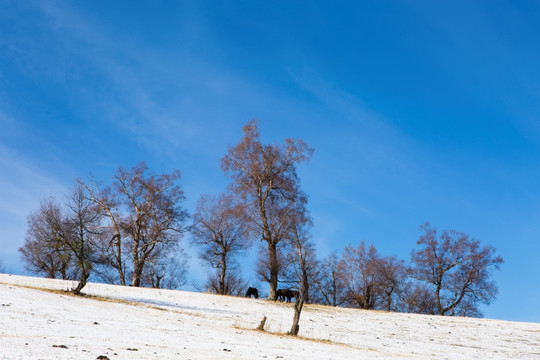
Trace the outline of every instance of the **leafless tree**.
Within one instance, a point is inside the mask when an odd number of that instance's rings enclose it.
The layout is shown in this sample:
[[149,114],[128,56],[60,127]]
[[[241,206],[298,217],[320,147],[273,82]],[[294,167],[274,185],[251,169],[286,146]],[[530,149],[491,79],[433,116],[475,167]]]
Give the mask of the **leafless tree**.
[[299,331],[299,322],[304,302],[309,302],[310,286],[316,264],[316,260],[314,252],[314,247],[309,238],[308,228],[311,224],[311,218],[308,216],[303,202],[298,202],[296,211],[291,217],[289,244],[293,251],[291,253],[293,266],[296,271],[296,277],[300,286],[298,286],[299,290],[296,295],[293,321],[291,329],[288,333],[293,336],[297,336]]
[[177,182],[180,178],[180,174],[177,170],[170,174],[163,174],[159,175],[147,174],[147,167],[143,162],[128,170],[120,167],[115,177],[115,187],[122,196],[126,214],[122,219],[121,226],[130,239],[131,249],[131,256],[133,264],[131,286],[139,286],[146,261],[151,256],[158,246],[165,245],[172,246],[178,242],[180,236],[185,230],[184,224],[187,219],[187,213],[180,207],[179,203],[184,200],[183,192]]
[[437,312],[437,307],[434,294],[427,284],[418,282],[408,282],[401,295],[400,307],[397,309],[400,311],[412,313],[435,315]]
[[396,311],[402,306],[399,304],[404,287],[407,282],[408,270],[404,261],[399,259],[395,256],[380,256],[375,263],[375,268],[377,280],[377,287],[383,300],[381,308],[388,311]]
[[316,290],[313,294],[316,302],[326,305],[335,306],[342,305],[345,299],[344,294],[344,285],[342,284],[342,280],[339,275],[339,270],[340,258],[334,250],[325,258],[320,262],[316,272],[314,284],[315,284]]
[[[271,282],[270,275],[271,271],[270,270],[271,266],[270,259],[268,256],[268,250],[263,246],[259,246],[258,251],[255,270],[259,281],[269,283]],[[288,270],[291,265],[291,258],[285,250],[284,252],[284,247],[281,242],[276,248],[276,264],[274,265],[278,272],[278,278],[283,279],[291,278],[288,274]]]
[[99,225],[101,214],[98,207],[85,196],[84,189],[78,184],[68,196],[66,203],[66,208],[68,213],[61,223],[56,224],[61,235],[60,240],[68,247],[72,254],[78,268],[79,276],[79,284],[72,290],[74,294],[79,294],[86,284],[92,270],[95,253],[95,240]]
[[362,240],[356,249],[350,245],[346,246],[343,252],[339,267],[339,277],[344,287],[345,304],[349,306],[365,309],[374,309],[380,306],[381,296],[379,289],[379,277],[377,271],[377,263],[380,259],[377,251],[373,245],[366,247],[365,242]]
[[27,271],[50,278],[73,279],[76,275],[76,265],[73,260],[73,255],[65,243],[61,239],[63,230],[58,227],[63,221],[63,217],[61,207],[57,200],[52,197],[41,202],[39,210],[29,215],[27,220],[28,224],[28,228],[24,244],[19,250]]
[[170,244],[160,244],[147,260],[141,279],[141,286],[148,286],[154,288],[177,289],[186,284],[187,280],[187,272],[189,256],[176,244],[171,246]]
[[209,276],[207,281],[206,286],[207,291],[218,294],[223,294],[237,296],[243,296],[248,288],[248,284],[242,277],[237,268],[230,268],[227,272],[223,289],[221,283],[220,278],[217,274],[213,274]]
[[80,186],[76,186],[73,191],[68,194],[64,209],[53,197],[42,202],[38,211],[30,216],[28,220],[29,225],[25,245],[19,249],[29,271],[55,278],[59,274],[63,279],[79,277],[79,284],[72,290],[75,294],[79,294],[89,278],[94,254],[94,238],[99,221],[100,214],[94,205],[86,199]]
[[495,254],[495,248],[488,246],[481,247],[480,241],[472,238],[467,234],[453,230],[445,230],[439,235],[436,229],[426,222],[421,228],[424,233],[417,242],[421,249],[412,251],[413,276],[419,281],[428,285],[434,295],[437,314],[444,315],[464,315],[479,314],[477,307],[478,302],[488,304],[496,296],[497,288],[491,277],[492,270],[498,269],[504,260]]
[[[306,303],[311,303],[311,285],[314,284],[318,269],[318,261],[316,257],[314,244],[310,239],[307,226],[302,226],[297,221],[297,225],[293,227],[287,243],[289,250],[286,273],[285,277],[303,294],[303,298]],[[309,225],[310,221],[306,224]]]
[[[104,215],[105,220],[101,227],[101,234],[98,238],[98,243],[99,259],[96,265],[96,271],[101,279],[106,282],[114,284],[118,282],[122,285],[126,285],[126,273],[127,263],[125,254],[129,254],[129,246],[128,241],[124,241],[122,225],[123,221],[123,215],[120,211],[121,204],[120,195],[109,186],[105,186],[93,179],[86,180],[76,179],[80,186],[86,189],[86,195],[88,199],[95,203]],[[113,274],[117,272],[117,277]]]
[[[101,263],[110,266],[117,272],[120,283],[126,286],[126,277],[131,271],[131,286],[141,286],[141,280],[148,260],[154,259],[156,253],[166,254],[157,250],[162,246],[173,247],[178,243],[179,239],[185,231],[185,223],[188,217],[187,212],[179,205],[184,199],[183,191],[177,183],[180,178],[180,173],[176,170],[169,174],[156,175],[149,173],[146,164],[142,162],[130,169],[119,168],[115,175],[112,187],[102,187],[94,181],[86,182],[79,180],[80,184],[86,188],[88,198],[101,208],[108,220],[105,226],[109,237],[102,237],[101,249],[102,253]],[[105,269],[100,272],[105,278],[111,275],[109,269]],[[128,258],[132,264],[127,263]]]
[[[205,195],[200,198],[198,202],[196,211],[193,218],[194,222],[192,229],[192,240],[200,249],[200,258],[214,268],[218,269],[217,294],[231,294],[227,291],[235,289],[231,282],[234,277],[228,277],[228,268],[234,265],[234,256],[246,249],[249,245],[247,234],[247,218],[243,206],[237,203],[231,195],[220,194],[219,196],[211,196]],[[215,281],[209,281],[209,284],[214,285]]]
[[256,121],[250,121],[243,128],[244,136],[237,146],[229,148],[228,152],[221,161],[221,165],[224,172],[230,175],[232,180],[231,189],[234,193],[241,196],[251,213],[255,232],[267,246],[269,263],[269,299],[275,299],[278,282],[279,265],[277,256],[278,252],[278,245],[288,233],[289,227],[289,216],[298,202],[306,201],[306,197],[299,188],[299,180],[296,170],[296,164],[309,160],[314,150],[301,140],[286,139],[283,145],[268,145],[262,143]]

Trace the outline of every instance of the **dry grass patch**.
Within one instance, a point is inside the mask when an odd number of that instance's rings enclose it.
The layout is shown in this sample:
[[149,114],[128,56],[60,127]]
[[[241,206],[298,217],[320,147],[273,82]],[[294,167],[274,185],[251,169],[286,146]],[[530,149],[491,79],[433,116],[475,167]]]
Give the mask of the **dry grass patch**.
[[82,298],[94,300],[111,303],[115,303],[128,305],[135,306],[144,306],[153,309],[164,311],[170,311],[167,309],[139,302],[113,298],[102,296],[85,294],[81,293],[77,295],[72,293],[70,290],[66,290],[43,288],[26,285],[18,285],[12,284],[0,283],[0,284],[8,286],[12,286],[21,288],[25,288],[39,291],[78,298]]
[[333,345],[343,346],[355,349],[360,349],[348,344],[334,341],[327,339],[320,339],[312,338],[301,336],[294,336],[287,333],[275,332],[270,332],[266,330],[262,330],[255,328],[256,329],[242,327],[237,325],[233,325],[234,329],[245,331],[255,332],[272,336],[276,336],[282,338],[287,338],[300,340],[312,342],[317,343],[322,343],[326,344]]

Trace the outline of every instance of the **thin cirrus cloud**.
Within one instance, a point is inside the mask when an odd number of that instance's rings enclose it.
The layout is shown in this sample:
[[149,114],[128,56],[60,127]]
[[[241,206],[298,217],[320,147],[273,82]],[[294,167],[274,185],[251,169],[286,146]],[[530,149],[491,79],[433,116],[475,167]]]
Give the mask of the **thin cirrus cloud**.
[[16,272],[20,272],[20,263],[18,259],[18,248],[23,245],[26,228],[26,217],[32,212],[37,210],[41,199],[58,194],[63,194],[69,186],[48,170],[30,160],[15,150],[0,144],[0,196],[1,200],[0,205],[0,246],[2,250],[1,259],[8,270]]
[[[170,57],[163,58],[151,48],[145,48],[145,44],[137,42],[125,35],[111,34],[97,28],[90,20],[71,13],[68,9],[45,4],[40,6],[49,25],[46,30],[66,45],[58,50],[60,58],[71,65],[91,68],[104,92],[98,93],[86,92],[84,84],[71,84],[73,91],[85,98],[87,108],[95,108],[108,123],[131,136],[136,144],[152,152],[171,157],[178,156],[179,150],[188,152],[199,144],[211,144],[225,132],[232,122],[239,125],[255,115],[242,115],[240,110],[245,104],[262,103],[266,101],[260,90],[216,62],[187,53],[172,53]],[[211,145],[197,149],[212,154]],[[191,38],[190,29],[186,29],[185,36]],[[72,53],[71,47],[82,49]],[[201,99],[205,99],[205,105],[201,106]],[[82,42],[85,46],[75,45]]]

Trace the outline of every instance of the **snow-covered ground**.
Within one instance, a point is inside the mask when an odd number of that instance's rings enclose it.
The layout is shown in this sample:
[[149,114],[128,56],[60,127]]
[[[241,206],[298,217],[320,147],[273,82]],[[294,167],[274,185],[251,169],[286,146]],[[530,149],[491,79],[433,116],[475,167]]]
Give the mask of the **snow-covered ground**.
[[[191,292],[125,287],[91,283],[84,288],[84,293],[98,297],[78,297],[39,290],[44,289],[66,290],[74,286],[75,282],[0,274],[0,359],[96,359],[99,355],[114,359],[468,359],[540,359],[540,324],[511,322],[485,319],[459,318],[392,313],[305,305],[300,322],[300,339],[284,335],[290,329],[294,312],[292,304]],[[264,314],[267,318],[265,332],[255,331]]]

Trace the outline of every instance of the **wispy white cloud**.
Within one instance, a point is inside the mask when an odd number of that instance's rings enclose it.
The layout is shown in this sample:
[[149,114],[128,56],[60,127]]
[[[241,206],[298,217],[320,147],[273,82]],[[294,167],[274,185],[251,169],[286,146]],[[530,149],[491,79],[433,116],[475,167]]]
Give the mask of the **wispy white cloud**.
[[3,200],[0,204],[0,209],[4,215],[10,215],[14,217],[23,218],[29,214],[29,209],[36,207],[40,200],[49,195],[60,194],[66,189],[65,181],[60,181],[57,177],[46,170],[29,162],[12,150],[7,148],[0,144],[0,166],[2,174],[0,178],[0,196]]
[[[385,171],[399,172],[401,176],[416,178],[422,171],[421,162],[427,160],[419,155],[426,150],[421,148],[421,145],[405,134],[390,121],[374,111],[363,100],[325,80],[314,70],[308,69],[299,73],[291,75],[296,82],[318,99],[326,110],[326,114],[331,114],[327,121],[329,129],[328,138],[337,137],[338,139],[332,139],[338,146],[342,148],[340,161],[362,167],[365,171],[374,172],[381,171],[384,167]],[[354,176],[357,177],[362,171],[354,171]]]
[[[35,3],[47,20],[47,30],[55,35],[64,48],[57,48],[61,59],[70,64],[66,67],[90,67],[102,83],[97,87],[103,89],[103,93],[95,93],[95,89],[87,89],[84,83],[78,83],[74,91],[85,97],[89,108],[97,109],[107,119],[108,123],[125,131],[147,150],[171,157],[179,157],[179,151],[190,151],[196,147],[198,152],[211,151],[216,139],[222,138],[223,133],[229,131],[225,123],[231,120],[231,116],[248,99],[253,102],[264,102],[264,97],[258,96],[260,91],[251,84],[236,76],[210,59],[198,57],[190,52],[172,53],[165,57],[125,34],[113,33],[108,28],[60,3],[46,3]],[[182,37],[201,36],[200,24],[194,25],[193,33],[187,24]],[[250,120],[238,117],[238,124]],[[53,71],[62,72],[62,70],[54,67]]]
[[26,231],[26,219],[29,214],[37,209],[41,200],[52,195],[62,196],[65,192],[68,185],[48,170],[21,155],[16,151],[0,143],[0,247],[2,251],[0,255],[8,270],[18,272],[22,270],[19,262],[17,249],[23,245]]

